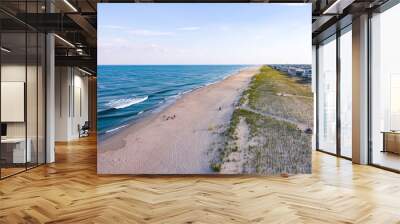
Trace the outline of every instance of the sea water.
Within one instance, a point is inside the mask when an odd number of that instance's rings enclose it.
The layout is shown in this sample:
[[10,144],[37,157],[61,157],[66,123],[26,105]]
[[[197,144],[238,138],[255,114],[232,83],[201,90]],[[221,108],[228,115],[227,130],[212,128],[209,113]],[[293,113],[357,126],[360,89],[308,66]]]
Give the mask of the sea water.
[[98,102],[98,121],[97,123],[99,135],[116,132],[130,123],[169,104],[184,94],[199,88],[219,81],[249,66],[247,65],[117,65],[99,65],[98,70],[97,83],[98,87],[97,92]]

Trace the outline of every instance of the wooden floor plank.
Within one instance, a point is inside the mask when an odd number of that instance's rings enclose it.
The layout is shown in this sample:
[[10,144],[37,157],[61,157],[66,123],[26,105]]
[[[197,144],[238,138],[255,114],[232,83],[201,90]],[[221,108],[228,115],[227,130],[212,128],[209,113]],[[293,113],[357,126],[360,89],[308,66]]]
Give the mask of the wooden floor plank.
[[97,176],[96,171],[96,137],[91,137],[69,143],[56,144],[56,163],[42,166],[0,181],[0,223],[400,223],[400,175],[368,166],[353,165],[350,161],[317,152],[313,152],[313,174],[288,177],[234,176],[215,177],[190,175],[181,176],[149,176],[113,175]]

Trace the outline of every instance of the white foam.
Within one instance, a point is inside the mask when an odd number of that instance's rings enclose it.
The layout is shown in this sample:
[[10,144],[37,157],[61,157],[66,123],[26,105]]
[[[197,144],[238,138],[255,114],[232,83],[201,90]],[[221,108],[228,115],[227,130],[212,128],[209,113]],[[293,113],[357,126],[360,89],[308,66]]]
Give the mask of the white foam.
[[136,104],[146,101],[148,98],[148,96],[144,96],[146,97],[139,98],[133,97],[135,98],[121,99],[115,100],[111,100],[111,101],[107,103],[107,107],[108,106],[115,109],[120,109],[128,107],[133,105]]
[[127,126],[128,125],[124,125],[113,129],[111,129],[105,132],[106,133],[114,132],[122,128]]

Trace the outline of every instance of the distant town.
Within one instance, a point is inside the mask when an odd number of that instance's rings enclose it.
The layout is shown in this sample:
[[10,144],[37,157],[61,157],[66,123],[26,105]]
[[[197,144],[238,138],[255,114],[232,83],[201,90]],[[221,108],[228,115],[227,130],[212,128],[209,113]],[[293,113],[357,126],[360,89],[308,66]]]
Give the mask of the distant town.
[[311,79],[312,73],[311,65],[305,64],[271,64],[270,67],[279,71],[282,72],[286,73],[292,76],[297,76]]

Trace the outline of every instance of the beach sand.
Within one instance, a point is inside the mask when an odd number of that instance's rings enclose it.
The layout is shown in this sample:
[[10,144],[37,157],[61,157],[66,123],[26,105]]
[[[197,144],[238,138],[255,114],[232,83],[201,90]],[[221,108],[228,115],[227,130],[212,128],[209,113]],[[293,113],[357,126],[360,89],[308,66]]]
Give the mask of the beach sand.
[[207,153],[212,145],[220,136],[215,130],[229,123],[235,104],[248,85],[252,76],[256,74],[260,67],[251,67],[234,74],[219,82],[196,90],[184,95],[171,105],[160,112],[149,116],[122,130],[118,133],[98,143],[98,166],[97,170],[99,174],[202,174],[212,173],[210,166],[210,157]]

